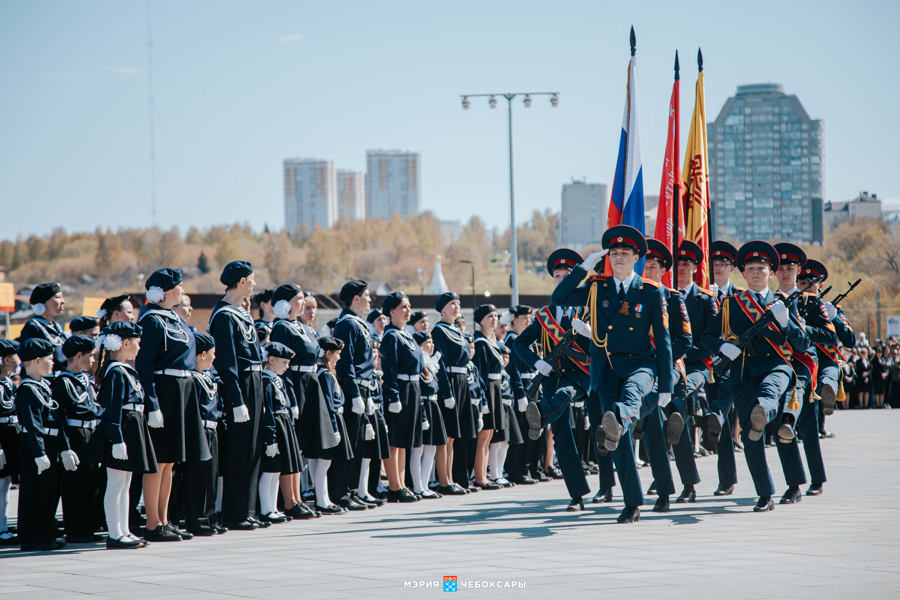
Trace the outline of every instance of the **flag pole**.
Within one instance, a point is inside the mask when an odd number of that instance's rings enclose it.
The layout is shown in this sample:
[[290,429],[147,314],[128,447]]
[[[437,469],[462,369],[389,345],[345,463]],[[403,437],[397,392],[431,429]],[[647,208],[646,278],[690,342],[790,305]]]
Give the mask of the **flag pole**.
[[[712,200],[708,195],[707,200],[707,238],[709,244],[712,240],[712,225],[711,210]],[[698,47],[697,61],[698,63],[698,74],[703,72],[703,59],[701,47]],[[708,177],[706,183],[708,190],[709,188]],[[707,256],[703,258],[708,261],[709,257]],[[707,261],[708,268],[711,269]],[[709,160],[707,155],[707,160]]]
[[[673,216],[672,220],[673,236],[673,245],[672,252],[674,273],[672,277],[674,289],[678,287],[677,276],[677,260],[679,241],[678,237],[679,233],[678,230],[680,205],[679,186],[678,177],[674,177]],[[680,164],[679,149],[680,140],[679,133],[679,118],[680,104],[679,97],[676,95],[675,102],[674,149],[673,167],[677,169]],[[674,79],[677,83],[680,80],[678,51],[676,49],[674,68]]]

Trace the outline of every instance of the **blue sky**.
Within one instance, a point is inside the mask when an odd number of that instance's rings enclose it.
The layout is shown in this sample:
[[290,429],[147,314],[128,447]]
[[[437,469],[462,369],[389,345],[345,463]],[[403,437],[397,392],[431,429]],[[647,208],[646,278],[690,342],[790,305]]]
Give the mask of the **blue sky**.
[[[460,108],[461,93],[517,91],[560,91],[559,108],[537,98],[530,109],[515,105],[514,126],[517,214],[523,221],[533,209],[558,208],[561,185],[576,177],[609,184],[613,173],[624,98],[629,26],[637,32],[639,114],[645,192],[658,193],[674,50],[682,57],[682,148],[693,105],[697,46],[703,46],[708,121],[741,83],[777,82],[798,96],[811,116],[825,120],[826,199],[845,200],[864,190],[899,200],[900,74],[899,5],[889,1],[712,3],[708,2],[263,2],[151,0],[156,127],[158,225],[165,227],[247,222],[258,228],[283,226],[282,158],[295,156],[333,159],[337,167],[364,171],[366,148],[399,148],[422,152],[423,205],[445,219],[465,219],[476,213],[492,225],[508,224],[506,114],[476,100],[468,112]],[[146,1],[51,1],[5,0],[0,7],[0,238],[47,232],[60,225],[70,231],[151,224]]]

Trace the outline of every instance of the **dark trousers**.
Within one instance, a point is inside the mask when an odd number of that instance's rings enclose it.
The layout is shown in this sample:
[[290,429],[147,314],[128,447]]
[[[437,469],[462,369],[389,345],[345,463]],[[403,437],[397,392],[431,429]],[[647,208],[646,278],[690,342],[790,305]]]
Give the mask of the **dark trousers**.
[[57,524],[55,518],[56,510],[60,500],[60,483],[59,446],[57,438],[53,436],[43,436],[45,452],[50,461],[50,467],[38,475],[32,452],[26,446],[24,436],[20,436],[19,441],[20,477],[21,475],[18,500],[18,536],[20,545],[37,544],[51,542],[57,538]]
[[718,441],[716,448],[717,456],[717,467],[719,486],[725,488],[737,483],[735,452],[733,436],[733,430],[728,411],[723,415],[723,429]]
[[[525,443],[517,445],[510,445],[508,452],[505,467],[510,479],[514,481],[519,479],[528,474],[529,469],[527,460],[529,439],[526,438]],[[520,431],[527,432],[528,428],[527,420],[525,418],[525,413],[515,410],[514,413],[518,423]]]
[[676,407],[684,419],[685,425],[679,440],[673,447],[676,465],[682,484],[686,486],[700,483],[700,478],[694,455],[692,433],[693,416],[695,412],[695,398],[705,383],[709,374],[708,369],[704,368],[699,370],[692,370],[688,372],[682,392],[674,397],[670,406]]
[[474,438],[455,438],[453,445],[453,460],[451,468],[453,481],[462,487],[467,488],[471,485],[470,478],[470,474],[474,468],[474,464],[476,441]]
[[[796,434],[789,443],[784,443],[776,438],[776,445],[787,486],[798,486],[806,483],[807,479],[800,452],[798,440]],[[797,422],[802,417],[802,413],[807,410],[809,405],[806,400],[810,393],[809,378],[799,377],[796,384],[797,399],[800,405],[800,412],[797,417]],[[782,414],[787,403],[791,402],[794,391],[788,388],[782,401]],[[776,420],[776,424],[780,424],[780,420]]]
[[209,526],[213,519],[216,494],[219,450],[216,430],[205,428],[205,433],[212,458],[207,461],[189,461],[183,464],[184,478],[184,509],[187,528],[194,529],[203,526]]
[[549,402],[542,404],[542,409],[548,409],[548,415],[544,418],[545,423],[550,425],[554,440],[554,447],[559,465],[569,494],[571,498],[577,499],[589,493],[590,489],[575,442],[571,406],[571,402],[577,392],[573,387],[567,386],[557,389],[552,395]]
[[104,489],[105,472],[100,465],[101,438],[96,431],[84,428],[67,427],[66,431],[70,446],[79,458],[79,465],[75,471],[67,471],[61,468],[61,492],[63,508],[63,519],[66,536],[76,538],[87,538],[95,533],[103,520],[102,506]]
[[810,402],[806,399],[798,419],[797,430],[803,442],[804,453],[806,457],[811,483],[815,485],[821,484],[827,481],[819,436],[819,415],[820,401]]
[[226,523],[238,523],[255,514],[258,494],[258,483],[262,449],[260,430],[262,411],[262,385],[260,372],[240,372],[239,382],[244,402],[250,415],[250,422],[234,423],[232,407],[226,409],[227,434],[224,461],[223,518]]
[[654,406],[644,418],[643,439],[648,459],[658,495],[663,496],[672,495],[675,491],[673,478],[663,426],[662,414],[658,406]]

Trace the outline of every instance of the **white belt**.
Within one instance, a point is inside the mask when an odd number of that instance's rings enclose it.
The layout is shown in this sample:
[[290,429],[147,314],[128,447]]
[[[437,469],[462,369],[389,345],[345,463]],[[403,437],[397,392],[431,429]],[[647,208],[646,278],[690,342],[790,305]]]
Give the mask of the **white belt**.
[[377,387],[375,381],[371,379],[356,379],[355,381],[358,385],[363,386],[370,390],[370,391],[374,391]]
[[12,416],[0,418],[0,424],[7,423],[11,424],[15,424],[18,423],[18,419],[16,415],[10,415]]
[[142,413],[143,415],[144,409],[144,404],[127,403],[122,406],[122,410],[128,410]]
[[43,430],[43,435],[50,436],[57,436],[59,432],[59,429],[55,428],[49,428]]
[[311,373],[315,373],[317,369],[316,370],[316,365],[292,365],[289,370],[300,372]]
[[520,378],[524,380],[526,380],[533,379],[536,375],[536,373],[532,372],[528,372],[530,373],[520,373]]
[[191,377],[191,372],[187,370],[173,369],[163,369],[163,370],[154,371],[154,375],[163,375],[177,377]]
[[578,402],[573,402],[572,405],[573,408],[583,408],[584,404],[584,401],[580,401]]
[[487,379],[490,380],[499,380],[502,378],[502,374],[498,373],[488,373],[487,375]]
[[414,375],[398,374],[397,379],[404,381],[419,381],[420,376],[418,375]]
[[67,419],[67,425],[72,427],[81,428],[91,429],[92,430],[96,428],[98,421],[96,420],[85,420]]
[[431,395],[427,396],[422,396],[422,400],[425,401],[437,401],[437,395]]
[[275,411],[275,414],[289,414],[290,412],[288,408],[282,408]]
[[467,374],[469,370],[465,367],[461,367],[460,367],[451,366],[446,368],[449,372],[461,374]]
[[211,430],[215,430],[217,428],[218,422],[219,421],[211,420],[204,420],[203,423],[206,428]]
[[239,370],[242,372],[260,372],[264,369],[262,369],[262,365],[258,364],[253,364],[248,366],[245,368]]

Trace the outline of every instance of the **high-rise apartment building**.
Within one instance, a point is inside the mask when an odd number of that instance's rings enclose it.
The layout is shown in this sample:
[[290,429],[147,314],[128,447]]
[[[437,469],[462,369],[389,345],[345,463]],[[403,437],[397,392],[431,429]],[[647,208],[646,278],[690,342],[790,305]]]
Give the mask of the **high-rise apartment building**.
[[577,249],[593,244],[599,244],[603,233],[607,229],[608,206],[609,195],[606,184],[598,183],[586,183],[582,181],[574,181],[569,184],[564,184],[562,188],[561,207],[558,229],[558,240],[560,245]]
[[329,229],[338,216],[338,199],[334,165],[332,161],[317,159],[285,159],[283,163],[284,179],[285,225],[288,231],[292,233],[301,228],[311,230],[317,225]]
[[337,218],[352,221],[365,219],[366,215],[365,190],[365,174],[360,172],[337,169],[338,207]]
[[402,217],[418,215],[421,211],[421,153],[396,150],[367,150],[366,196],[366,217],[388,219],[396,214]]

